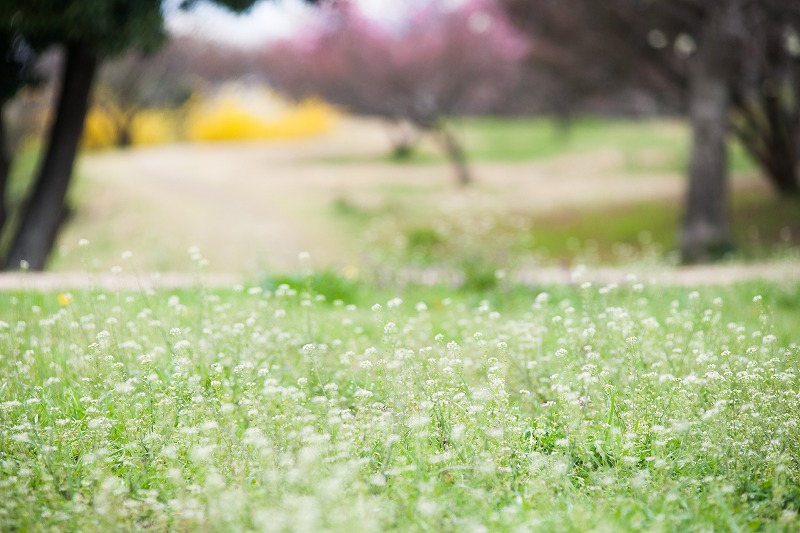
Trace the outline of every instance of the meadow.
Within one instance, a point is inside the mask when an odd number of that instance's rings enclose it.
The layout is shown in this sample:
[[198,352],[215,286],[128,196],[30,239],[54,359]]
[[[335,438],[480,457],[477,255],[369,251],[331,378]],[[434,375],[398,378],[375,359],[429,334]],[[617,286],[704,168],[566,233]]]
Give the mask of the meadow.
[[486,291],[440,285],[393,287],[308,272],[225,289],[197,285],[181,290],[108,291],[97,289],[58,293],[18,290],[0,296],[0,531],[623,531],[796,531],[800,526],[800,337],[800,286],[753,283],[696,290],[638,283],[529,287],[501,283]]
[[[59,242],[51,267],[103,281],[87,289],[42,290],[34,278],[20,277],[14,289],[0,293],[0,531],[752,531],[800,530],[800,283],[795,275],[782,280],[683,287],[649,281],[648,269],[673,266],[686,129],[673,122],[576,122],[567,136],[548,122],[471,119],[456,124],[477,174],[476,185],[460,191],[449,180],[447,163],[426,143],[408,163],[389,159],[379,124],[350,122],[322,140],[165,146],[84,154],[72,200],[76,210]],[[741,248],[733,260],[778,259],[790,267],[798,262],[800,204],[773,200],[738,147],[732,154],[734,227]],[[523,284],[517,274],[555,265],[569,275],[567,285]],[[10,200],[19,201],[36,158],[32,149],[17,162]],[[581,265],[615,265],[617,284],[581,276]],[[184,288],[147,288],[154,270],[178,272]],[[237,273],[248,282],[224,287],[209,281],[214,273]],[[197,242],[209,256],[185,255],[185,248]],[[297,261],[298,250],[313,250],[313,260]]]

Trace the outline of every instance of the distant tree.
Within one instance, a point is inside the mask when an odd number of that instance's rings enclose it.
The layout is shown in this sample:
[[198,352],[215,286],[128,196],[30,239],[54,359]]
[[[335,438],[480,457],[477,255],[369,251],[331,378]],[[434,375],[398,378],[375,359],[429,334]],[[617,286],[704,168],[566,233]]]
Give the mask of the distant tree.
[[413,2],[408,5],[403,18],[390,24],[370,18],[354,2],[342,0],[325,10],[323,17],[293,39],[273,44],[263,51],[261,64],[271,83],[279,89],[297,98],[316,96],[356,114],[386,118],[398,124],[398,152],[408,151],[415,143],[415,135],[408,125],[433,135],[456,168],[459,183],[466,186],[471,180],[464,151],[447,125],[447,117],[460,114],[485,112],[499,99],[514,80],[518,62],[524,54],[527,43],[509,24],[501,10],[491,0],[469,0],[457,5],[446,1]]
[[746,149],[759,164],[777,192],[786,196],[800,197],[800,3],[777,0],[762,0],[762,8],[746,13],[747,36],[743,40],[743,56],[739,58],[737,77],[731,85],[731,97],[734,131]]
[[116,144],[122,147],[130,145],[132,141],[132,128],[135,117],[145,108],[178,106],[186,101],[192,93],[234,79],[241,79],[252,75],[254,69],[251,52],[233,46],[192,36],[172,36],[157,52],[148,54],[138,50],[132,50],[104,62],[100,68],[93,100],[93,104],[104,110],[106,115],[113,123],[117,135]]
[[91,1],[77,2],[32,0],[22,3],[5,0],[0,5],[0,21],[2,31],[24,41],[35,50],[41,51],[57,44],[64,45],[65,51],[58,103],[42,163],[30,197],[24,206],[19,225],[5,260],[5,268],[17,268],[24,259],[35,269],[42,268],[65,214],[65,200],[78,143],[81,134],[99,58],[104,55],[117,53],[129,46],[148,48],[156,46],[162,37],[160,3],[154,1],[140,2],[119,0],[103,2]]
[[[41,164],[30,195],[22,208],[18,225],[3,263],[6,269],[18,268],[23,260],[36,270],[43,269],[66,212],[65,201],[74,162],[99,64],[105,58],[113,57],[130,50],[153,51],[165,40],[162,0],[4,0],[0,0],[0,34],[2,58],[2,105],[27,82],[17,64],[19,58],[7,52],[22,41],[33,51],[40,52],[54,46],[64,47],[64,57],[54,118],[45,147]],[[256,0],[215,0],[218,4],[240,11],[250,8]],[[184,0],[181,7],[190,7],[195,0]]]
[[692,145],[689,168],[689,184],[681,235],[681,249],[687,262],[708,259],[731,247],[728,201],[727,141],[732,116],[737,134],[779,192],[786,194],[800,193],[797,172],[800,142],[800,46],[797,42],[800,25],[800,3],[775,0],[545,0],[538,2],[504,0],[511,18],[533,39],[529,62],[554,80],[557,94],[567,102],[593,94],[643,88],[673,106],[687,108],[692,128]]
[[139,112],[147,107],[178,105],[188,98],[190,91],[187,80],[188,66],[172,40],[154,54],[145,54],[138,50],[132,50],[103,64],[99,72],[97,85],[92,103],[105,111],[106,115],[113,121],[117,137],[116,144],[123,147],[132,144],[132,130],[134,119]]

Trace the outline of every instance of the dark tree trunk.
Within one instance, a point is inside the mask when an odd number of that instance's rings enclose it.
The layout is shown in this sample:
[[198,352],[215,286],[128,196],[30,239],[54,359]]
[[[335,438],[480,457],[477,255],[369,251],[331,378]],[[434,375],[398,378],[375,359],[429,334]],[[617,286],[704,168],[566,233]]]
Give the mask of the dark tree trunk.
[[768,178],[777,193],[782,196],[791,197],[795,197],[800,196],[800,184],[798,181],[798,151],[800,151],[800,146],[796,147],[790,145],[785,142],[773,147],[771,155],[768,160],[762,163]]
[[131,147],[133,143],[131,130],[129,126],[125,124],[121,129],[118,136],[118,147],[123,148],[127,148]]
[[135,116],[135,112],[126,113],[118,125],[117,146],[121,148],[130,148],[133,144],[133,123]]
[[748,100],[746,96],[737,93],[735,102],[741,122],[736,132],[744,147],[759,165],[776,192],[783,196],[796,196],[800,195],[800,138],[800,101],[789,105],[799,106],[793,109],[784,107],[781,96],[773,93],[777,88]]
[[781,196],[790,197],[796,197],[800,196],[800,185],[798,182],[798,174],[796,169],[798,164],[797,159],[790,159],[788,158],[784,161],[777,161],[772,165],[767,168],[769,178],[775,189]]
[[[769,178],[778,192],[783,195],[800,195],[800,185],[797,172],[800,159],[800,136],[797,131],[800,127],[799,102],[793,102],[794,109],[784,108],[781,101],[785,99],[779,94],[781,87],[772,87],[764,91],[763,97],[765,113],[769,129],[767,136],[767,144],[768,160],[764,162]],[[800,92],[796,92],[793,97],[799,96]],[[796,88],[790,89],[796,91]]]
[[437,125],[434,130],[434,135],[439,142],[447,157],[453,165],[456,172],[457,181],[460,186],[465,187],[472,183],[472,178],[465,153],[457,139],[444,125]]
[[681,249],[684,262],[700,262],[718,258],[732,248],[728,203],[729,191],[727,159],[727,141],[730,100],[728,84],[734,49],[721,24],[712,22],[703,33],[696,53],[689,68],[689,106],[692,134],[688,189],[681,235]]
[[89,97],[98,62],[95,54],[85,46],[73,43],[67,47],[55,119],[51,127],[47,150],[31,196],[25,206],[20,224],[5,262],[5,269],[18,269],[22,261],[26,261],[32,270],[42,270],[55,241],[59,229],[66,215],[66,196],[88,108]]

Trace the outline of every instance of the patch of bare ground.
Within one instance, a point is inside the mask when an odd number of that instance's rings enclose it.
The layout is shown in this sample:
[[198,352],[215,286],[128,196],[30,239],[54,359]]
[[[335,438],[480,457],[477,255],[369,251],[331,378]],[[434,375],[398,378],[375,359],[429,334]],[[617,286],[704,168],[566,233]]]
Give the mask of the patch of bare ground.
[[9,291],[20,290],[40,292],[49,292],[84,289],[95,289],[107,291],[145,291],[153,289],[180,289],[196,287],[232,287],[243,282],[243,277],[238,274],[189,274],[176,272],[141,274],[118,274],[108,273],[88,274],[84,272],[0,272],[0,291]]

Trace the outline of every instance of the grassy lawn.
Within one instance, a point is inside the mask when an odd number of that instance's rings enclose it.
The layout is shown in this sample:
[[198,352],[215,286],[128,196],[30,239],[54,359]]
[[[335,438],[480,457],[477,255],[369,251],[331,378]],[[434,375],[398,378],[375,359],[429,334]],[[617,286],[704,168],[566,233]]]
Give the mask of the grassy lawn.
[[[35,172],[37,168],[39,153],[40,152],[38,143],[29,143],[26,147],[16,154],[13,160],[6,191],[7,212],[13,214],[18,205],[23,201],[25,196],[28,191]],[[5,250],[6,246],[10,245],[10,232],[4,232],[0,237],[0,251]],[[14,226],[18,223],[13,215],[8,222],[9,226]]]
[[[635,203],[586,207],[567,207],[554,214],[500,211],[446,212],[426,203],[421,189],[409,186],[379,190],[382,200],[367,210],[343,198],[333,206],[332,214],[340,220],[349,221],[354,228],[370,227],[366,248],[390,261],[427,265],[449,263],[459,265],[474,263],[478,256],[490,256],[492,261],[513,267],[521,261],[550,262],[626,263],[632,260],[672,261],[671,254],[676,250],[682,207],[679,199],[647,200]],[[689,147],[689,133],[686,123],[666,120],[646,121],[611,119],[577,119],[564,130],[550,120],[471,118],[454,121],[454,129],[461,137],[473,162],[497,162],[516,163],[553,160],[559,157],[613,151],[620,152],[624,163],[615,173],[633,180],[665,175],[683,179]],[[777,199],[763,188],[751,187],[733,194],[731,218],[737,248],[733,259],[763,259],[782,253],[786,248],[800,246],[800,203],[795,199]],[[752,178],[755,167],[739,143],[733,141],[730,152],[730,166],[734,180]],[[431,146],[424,146],[409,162],[413,164],[442,163],[442,159]],[[356,164],[358,159],[342,159],[339,163]],[[601,177],[589,174],[587,180]]]
[[[458,118],[451,121],[451,129],[462,142],[469,160],[473,162],[494,162],[507,163],[543,160],[560,156],[591,153],[606,150],[623,150],[624,171],[641,174],[664,173],[682,174],[687,166],[690,137],[688,125],[681,121],[669,119],[645,120],[610,118],[577,118],[568,124],[560,124],[550,119],[470,118]],[[323,161],[338,164],[349,164],[368,161],[378,161],[425,165],[442,163],[446,160],[438,148],[427,139],[409,158],[398,161],[389,154],[365,159],[348,156],[327,157]],[[729,159],[731,170],[736,173],[754,170],[755,166],[740,144],[734,139],[731,144]]]
[[[682,210],[678,202],[662,201],[651,201],[629,206],[582,210],[569,210],[560,215],[533,218],[530,231],[534,234],[535,244],[552,257],[566,259],[582,254],[583,258],[601,262],[621,262],[650,254],[656,256],[676,250],[678,246],[677,238]],[[761,259],[770,257],[783,248],[800,245],[800,202],[794,199],[777,199],[760,191],[748,191],[735,197],[732,207],[732,222],[734,238],[740,248],[734,257],[749,259]]]
[[[369,211],[341,201],[333,207],[333,215],[355,228],[362,228],[367,240],[365,246],[380,262],[421,266],[448,266],[458,269],[467,267],[484,269],[531,267],[543,264],[609,264],[624,265],[635,263],[664,264],[678,261],[677,249],[682,208],[679,199],[650,200],[629,204],[563,208],[556,213],[534,214],[525,212],[461,210],[444,212],[418,207],[429,205],[415,193],[400,193],[396,191],[385,195],[382,209]],[[733,235],[737,247],[728,259],[735,260],[766,260],[784,255],[800,247],[800,202],[796,199],[780,199],[761,189],[745,189],[734,194],[731,217]]]
[[238,289],[114,293],[83,291],[70,294],[0,293],[0,530],[352,531],[585,531],[588,523],[614,530],[683,531],[737,530],[796,531],[800,526],[800,379],[798,337],[800,287],[746,285],[693,291],[653,286],[505,287],[483,292],[435,287],[406,287],[402,293],[317,275]]
[[[571,154],[611,149],[623,150],[626,170],[633,173],[683,173],[687,165],[690,136],[688,125],[678,120],[652,120],[577,118],[569,124],[561,125],[547,119],[472,118],[454,121],[455,131],[461,135],[471,157],[477,161],[514,161],[537,160]],[[754,166],[738,142],[733,142],[730,155],[730,164],[733,172],[752,170]]]

